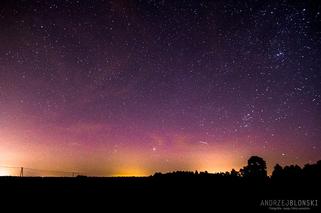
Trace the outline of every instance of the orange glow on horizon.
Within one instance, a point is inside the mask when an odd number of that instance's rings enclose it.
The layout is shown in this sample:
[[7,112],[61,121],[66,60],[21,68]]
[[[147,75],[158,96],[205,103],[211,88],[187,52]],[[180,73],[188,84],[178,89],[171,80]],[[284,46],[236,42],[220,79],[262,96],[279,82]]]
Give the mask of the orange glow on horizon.
[[[58,133],[54,128],[50,133],[45,134],[49,129],[32,131],[34,129],[14,128],[10,129],[6,128],[2,129],[0,141],[0,166],[6,165],[47,170],[52,170],[73,172],[82,171],[78,174],[90,176],[147,176],[152,175],[156,172],[189,171],[207,171],[211,173],[231,171],[233,169],[238,170],[245,166],[248,158],[252,155],[260,155],[266,160],[268,167],[268,174],[270,174],[273,168],[276,163],[287,165],[298,160],[287,155],[287,161],[282,162],[276,152],[267,153],[258,146],[252,145],[248,148],[247,144],[248,138],[244,137],[228,138],[218,141],[214,138],[204,140],[195,135],[172,132],[164,133],[147,133],[145,146],[138,146],[140,138],[121,138],[117,141],[112,138],[105,137],[106,143],[98,143],[92,146],[87,142],[93,138],[78,137],[79,132],[74,130],[67,129],[65,134],[60,126]],[[45,172],[29,172],[25,171],[26,176],[72,176],[69,174],[65,174]],[[78,125],[85,135],[96,129],[99,133],[103,128],[98,125]],[[19,171],[7,172],[9,171],[1,171],[0,175],[18,175]],[[302,158],[301,161],[305,163],[308,162]],[[60,144],[56,144],[58,140]]]
[[11,176],[12,175],[9,170],[4,168],[0,168],[0,176]]
[[146,171],[135,169],[127,169],[129,170],[120,171],[115,173],[110,176],[115,177],[142,177],[151,175],[153,175],[146,172]]

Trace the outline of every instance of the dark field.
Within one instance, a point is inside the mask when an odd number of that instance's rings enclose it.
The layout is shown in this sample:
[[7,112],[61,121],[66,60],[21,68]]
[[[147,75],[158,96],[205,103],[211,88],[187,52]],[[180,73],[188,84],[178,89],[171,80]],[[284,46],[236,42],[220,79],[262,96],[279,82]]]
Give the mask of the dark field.
[[[274,180],[269,178],[264,180],[251,180],[239,177],[234,177],[230,175],[195,174],[182,172],[182,173],[162,175],[156,175],[149,177],[119,177],[115,178],[109,177],[100,178],[96,177],[55,178],[49,177],[0,177],[1,200],[2,204],[17,203],[24,208],[41,205],[52,208],[56,208],[60,206],[66,206],[74,208],[84,208],[109,210],[112,209],[123,210],[127,209],[134,210],[140,210],[147,209],[151,211],[172,209],[187,210],[194,208],[201,210],[207,209],[211,212],[234,210],[255,210],[259,212],[274,211],[280,212],[280,208],[285,211],[285,206],[280,207],[281,204],[279,200],[298,202],[295,206],[286,206],[288,208],[304,211],[320,211],[320,203],[310,203],[308,207],[306,203],[303,209],[302,202],[311,202],[305,200],[316,200],[320,201],[321,188],[320,179],[314,178],[299,177],[283,180]],[[265,206],[261,203],[267,200],[275,200],[272,206]]]

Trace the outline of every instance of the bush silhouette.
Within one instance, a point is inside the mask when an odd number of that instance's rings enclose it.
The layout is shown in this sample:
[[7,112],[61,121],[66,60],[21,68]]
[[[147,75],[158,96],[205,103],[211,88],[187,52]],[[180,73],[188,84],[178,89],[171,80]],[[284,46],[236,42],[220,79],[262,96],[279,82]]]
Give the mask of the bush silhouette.
[[238,172],[234,169],[232,169],[230,173],[230,176],[235,177],[239,177],[240,176],[239,172]]

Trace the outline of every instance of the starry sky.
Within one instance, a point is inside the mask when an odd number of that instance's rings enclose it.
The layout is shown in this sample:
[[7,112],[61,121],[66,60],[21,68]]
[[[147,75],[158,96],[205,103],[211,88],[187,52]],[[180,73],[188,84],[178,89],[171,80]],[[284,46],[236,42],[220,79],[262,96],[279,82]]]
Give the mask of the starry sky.
[[69,171],[81,171],[89,175],[150,175],[157,171],[194,170],[214,172],[238,169],[246,164],[247,159],[252,155],[262,156],[268,163],[269,172],[275,163],[304,165],[321,159],[321,5],[317,0],[296,1],[280,0],[265,1],[261,0],[177,1],[164,0],[134,1],[120,0],[116,1],[36,0],[2,0],[0,7],[0,165]]

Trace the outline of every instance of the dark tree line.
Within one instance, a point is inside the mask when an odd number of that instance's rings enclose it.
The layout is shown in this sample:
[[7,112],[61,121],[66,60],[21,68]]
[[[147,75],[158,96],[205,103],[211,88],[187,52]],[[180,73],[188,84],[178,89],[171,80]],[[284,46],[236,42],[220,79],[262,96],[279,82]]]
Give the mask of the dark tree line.
[[253,156],[248,159],[248,164],[242,168],[238,171],[232,168],[231,172],[224,172],[212,174],[213,173],[194,171],[196,172],[188,171],[177,171],[169,173],[164,174],[160,173],[155,173],[154,177],[166,176],[171,177],[180,177],[182,176],[187,177],[204,176],[229,177],[243,179],[256,180],[260,180],[264,181],[265,180],[270,179],[274,181],[293,180],[300,178],[319,179],[321,178],[321,160],[314,164],[307,164],[302,168],[297,165],[292,165],[283,167],[278,164],[276,164],[270,178],[267,174],[267,168],[266,161],[262,158],[257,156]]
[[271,178],[273,180],[277,180],[296,179],[305,178],[316,179],[320,179],[321,177],[321,160],[320,160],[315,164],[306,164],[302,169],[300,166],[296,165],[292,165],[283,167],[278,164],[275,165]]

